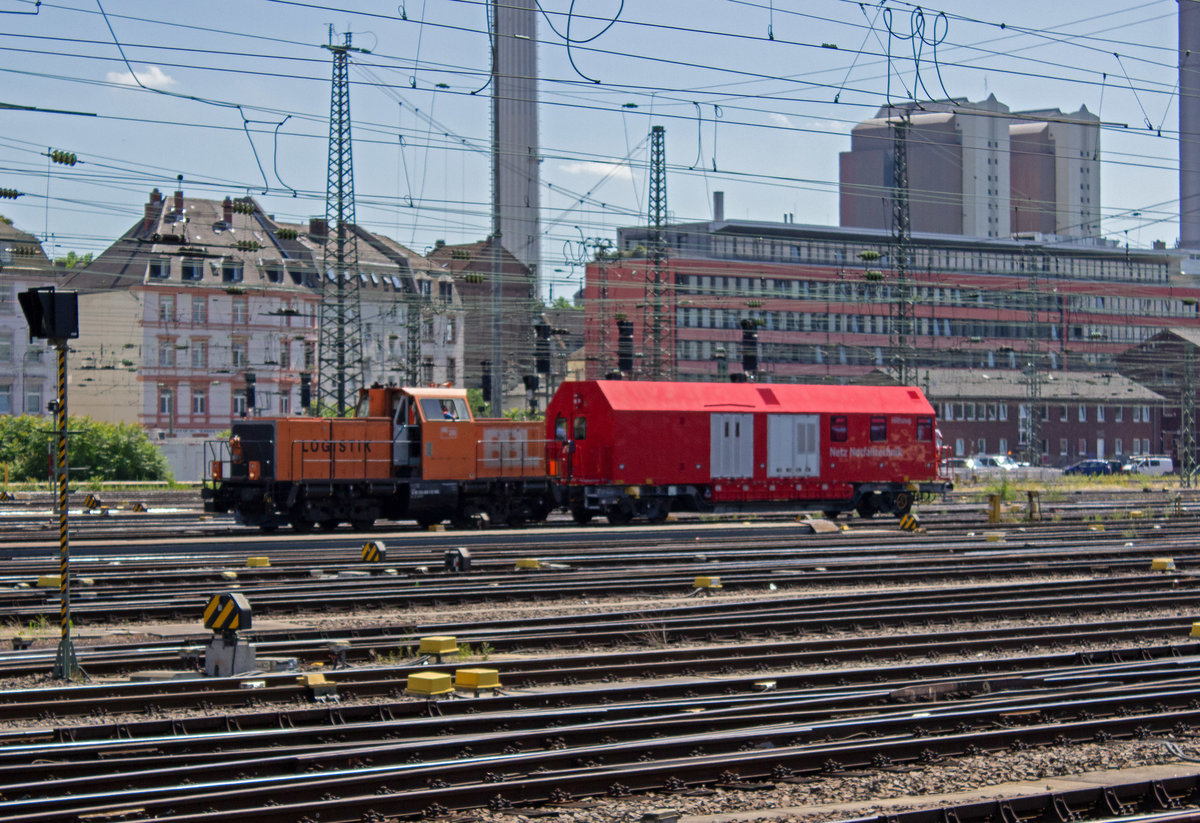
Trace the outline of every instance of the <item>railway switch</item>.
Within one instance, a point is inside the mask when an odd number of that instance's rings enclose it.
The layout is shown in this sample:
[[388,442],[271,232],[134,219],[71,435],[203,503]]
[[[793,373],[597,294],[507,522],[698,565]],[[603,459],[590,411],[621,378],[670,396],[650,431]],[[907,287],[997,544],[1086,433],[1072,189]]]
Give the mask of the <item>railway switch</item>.
[[373,563],[383,562],[386,558],[386,546],[383,542],[371,540],[366,542],[363,546],[361,555],[364,562]]
[[1151,571],[1174,571],[1176,567],[1173,558],[1167,557],[1159,557],[1151,559]]
[[215,633],[205,652],[205,673],[209,676],[230,676],[254,670],[256,666],[256,653],[254,645],[239,637],[237,631],[252,627],[252,609],[244,594],[228,592],[212,596],[204,611],[203,626]]
[[347,656],[352,644],[346,641],[332,641],[327,646],[329,653],[330,664],[334,668],[344,668],[349,666]]
[[450,572],[469,572],[471,567],[471,555],[470,550],[464,547],[458,547],[446,551],[444,554],[444,563],[445,571]]
[[437,663],[441,663],[443,655],[457,654],[459,650],[456,637],[452,636],[429,636],[421,638],[418,650],[419,655],[436,657]]
[[246,565],[247,567],[256,568],[270,567],[270,561],[268,557],[262,556],[247,557]]
[[443,694],[448,694],[454,691],[451,675],[447,673],[433,672],[419,672],[407,676],[406,692],[414,695],[430,697]]
[[500,689],[500,684],[498,670],[486,668],[467,668],[456,670],[454,679],[456,689],[478,691]]
[[303,688],[307,689],[311,698],[317,702],[333,702],[339,700],[337,684],[327,681],[323,673],[312,673],[297,677],[297,684]]

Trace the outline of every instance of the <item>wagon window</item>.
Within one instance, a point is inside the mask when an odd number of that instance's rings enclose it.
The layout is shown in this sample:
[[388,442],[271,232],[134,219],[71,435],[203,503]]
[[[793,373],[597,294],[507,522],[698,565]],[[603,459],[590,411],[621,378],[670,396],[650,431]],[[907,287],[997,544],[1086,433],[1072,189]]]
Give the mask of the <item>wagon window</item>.
[[933,423],[932,418],[926,417],[917,418],[916,435],[918,441],[927,442],[932,441],[933,437]]
[[831,442],[846,442],[848,430],[847,417],[840,415],[830,417],[830,438]]
[[559,440],[565,440],[567,437],[567,421],[565,417],[560,416],[555,419],[555,438]]
[[870,419],[870,442],[886,442],[887,438],[887,419],[883,416],[872,416]]
[[573,419],[573,436],[575,440],[582,440],[586,439],[587,429],[587,422],[586,417],[578,416]]

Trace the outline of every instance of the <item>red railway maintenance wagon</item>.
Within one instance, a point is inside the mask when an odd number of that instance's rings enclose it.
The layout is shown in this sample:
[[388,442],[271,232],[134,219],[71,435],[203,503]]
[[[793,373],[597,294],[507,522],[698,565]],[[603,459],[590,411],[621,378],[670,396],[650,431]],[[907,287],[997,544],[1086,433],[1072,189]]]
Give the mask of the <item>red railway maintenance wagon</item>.
[[937,479],[938,449],[933,408],[918,388],[779,384],[616,381],[564,382],[546,409],[547,435],[553,442],[550,460],[560,474],[560,502],[582,523],[601,513],[616,524],[640,516],[661,521],[671,510],[730,511],[786,506],[824,511],[829,517],[851,509],[866,517],[878,512],[901,515],[909,511],[915,495],[941,493],[949,487]]

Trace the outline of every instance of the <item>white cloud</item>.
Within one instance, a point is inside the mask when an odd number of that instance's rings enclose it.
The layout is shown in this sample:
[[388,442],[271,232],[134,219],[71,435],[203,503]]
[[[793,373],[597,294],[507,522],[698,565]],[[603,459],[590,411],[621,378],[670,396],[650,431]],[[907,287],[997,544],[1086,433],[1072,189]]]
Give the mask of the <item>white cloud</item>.
[[792,127],[792,121],[787,116],[777,112],[774,112],[770,114],[769,118],[772,124],[788,128]]
[[565,164],[560,168],[563,172],[573,175],[591,177],[608,177],[612,179],[632,180],[632,171],[628,165],[621,163],[580,161]]
[[845,134],[849,134],[854,124],[853,122],[818,119],[804,121],[801,126],[806,129],[830,133]]
[[153,89],[165,89],[176,84],[175,80],[156,66],[152,65],[136,72],[136,81],[133,72],[110,72],[105,76],[108,82],[137,87],[139,80],[141,85]]

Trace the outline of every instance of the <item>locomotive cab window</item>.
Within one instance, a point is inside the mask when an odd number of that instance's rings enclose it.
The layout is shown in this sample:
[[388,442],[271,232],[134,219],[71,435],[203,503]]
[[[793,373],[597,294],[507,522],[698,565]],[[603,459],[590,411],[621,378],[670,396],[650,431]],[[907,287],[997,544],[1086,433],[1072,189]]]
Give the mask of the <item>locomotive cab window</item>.
[[887,442],[887,418],[883,416],[872,416],[870,419],[870,442]]
[[465,401],[460,398],[422,398],[420,402],[422,415],[426,421],[434,422],[439,421],[455,421],[470,420],[469,413]]
[[558,440],[567,440],[567,419],[563,416],[558,416],[555,421],[555,438]]
[[576,440],[582,440],[586,439],[587,433],[587,421],[586,417],[578,416],[573,419],[573,438]]
[[917,418],[916,431],[916,437],[919,442],[929,442],[933,440],[933,422],[932,418],[926,417]]
[[846,442],[848,438],[848,424],[847,417],[843,415],[830,416],[830,442]]

